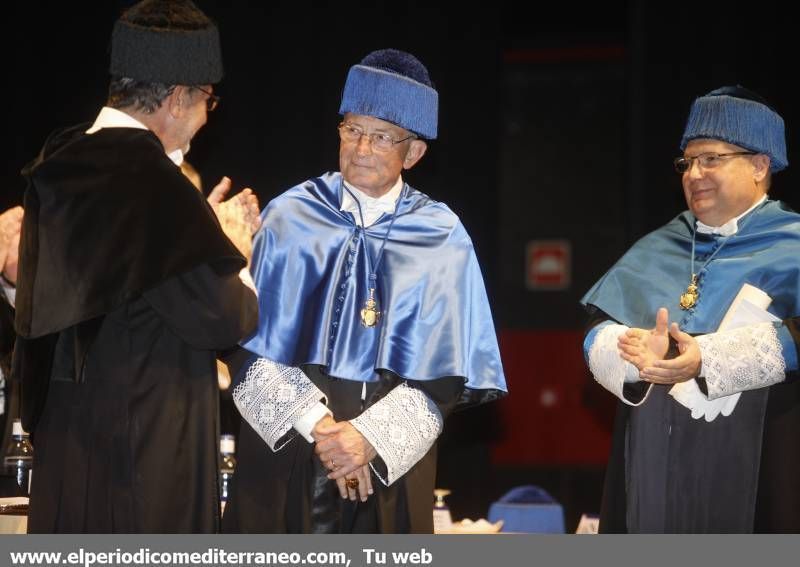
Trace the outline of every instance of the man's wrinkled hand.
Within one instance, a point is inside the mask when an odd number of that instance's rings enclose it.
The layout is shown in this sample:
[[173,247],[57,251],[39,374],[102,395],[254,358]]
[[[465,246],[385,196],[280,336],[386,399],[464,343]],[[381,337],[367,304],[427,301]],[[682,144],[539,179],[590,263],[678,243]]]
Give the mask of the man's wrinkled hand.
[[[318,421],[311,434],[317,443],[315,450],[325,468],[332,472],[328,476],[335,481],[341,497],[346,499],[366,501],[373,491],[371,480],[371,472],[367,463],[352,469],[350,464],[358,461],[347,457],[344,453],[339,453],[334,449],[347,445],[348,441],[357,440],[352,446],[359,446],[358,439],[370,448],[363,449],[368,456],[371,446],[361,434],[347,422],[337,423],[330,415],[326,415]],[[348,479],[352,484],[352,478],[357,480],[357,487],[348,487]],[[325,445],[320,449],[321,444]]]
[[323,463],[332,471],[327,477],[333,479],[342,478],[368,463],[377,456],[377,452],[362,434],[347,421],[336,422],[332,423],[321,420],[314,429],[314,436],[320,435],[321,440],[316,443],[315,451]]
[[328,437],[328,435],[323,434],[318,430],[323,429],[336,424],[335,419],[330,415],[326,414],[321,418],[317,422],[313,430],[312,429],[311,435],[315,440],[318,443]]
[[[364,465],[354,472],[347,475],[347,478],[343,476],[335,479],[340,495],[342,499],[349,499],[354,502],[358,497],[364,503],[373,492],[371,477],[371,473],[369,465]],[[359,480],[355,488],[348,486],[348,480],[353,479]]]

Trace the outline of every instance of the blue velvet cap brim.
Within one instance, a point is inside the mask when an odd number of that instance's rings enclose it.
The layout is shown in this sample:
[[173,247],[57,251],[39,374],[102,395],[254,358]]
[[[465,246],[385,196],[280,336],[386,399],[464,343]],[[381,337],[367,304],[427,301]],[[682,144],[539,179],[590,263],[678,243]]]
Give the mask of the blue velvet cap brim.
[[345,85],[339,113],[343,115],[349,112],[379,118],[397,125],[426,139],[435,139],[437,135],[438,111],[438,94],[435,89],[404,76],[379,69],[362,65],[356,65],[350,68]]
[[783,119],[775,112],[765,105],[754,101],[725,95],[699,97],[693,103],[684,133],[681,140],[680,149],[684,150],[689,141],[704,138],[720,140],[756,152],[768,155],[771,161],[770,168],[774,173],[788,167]]

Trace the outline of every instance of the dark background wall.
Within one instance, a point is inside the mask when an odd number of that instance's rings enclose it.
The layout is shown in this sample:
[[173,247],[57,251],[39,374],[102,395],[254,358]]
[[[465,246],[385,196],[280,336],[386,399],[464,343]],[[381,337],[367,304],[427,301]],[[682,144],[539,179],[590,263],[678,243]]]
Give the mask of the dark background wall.
[[[580,513],[597,511],[614,401],[589,378],[580,354],[583,316],[577,300],[635,239],[667,221],[684,208],[679,180],[671,166],[690,103],[697,96],[721,85],[740,83],[764,95],[787,121],[790,168],[776,177],[773,195],[800,208],[797,137],[796,64],[791,56],[795,33],[778,2],[714,5],[609,1],[594,4],[479,2],[471,9],[430,2],[257,2],[205,0],[197,3],[220,24],[227,77],[216,90],[224,99],[196,139],[189,157],[210,187],[222,174],[231,176],[236,187],[252,186],[264,202],[296,182],[337,167],[337,106],[347,68],[375,48],[394,47],[414,52],[427,66],[440,94],[440,139],[432,143],[427,157],[406,177],[413,185],[452,206],[471,233],[487,280],[512,395],[500,403],[452,417],[442,443],[439,484],[455,490],[450,499],[455,516],[482,516],[492,500],[514,484],[535,483],[544,486],[565,505],[568,529],[573,529]],[[5,39],[12,63],[5,87],[13,97],[5,109],[13,145],[4,162],[0,208],[21,202],[24,186],[18,174],[52,129],[92,120],[106,97],[109,30],[127,1],[15,4]],[[563,290],[531,291],[525,284],[525,249],[530,240],[567,240],[571,251],[571,284]]]

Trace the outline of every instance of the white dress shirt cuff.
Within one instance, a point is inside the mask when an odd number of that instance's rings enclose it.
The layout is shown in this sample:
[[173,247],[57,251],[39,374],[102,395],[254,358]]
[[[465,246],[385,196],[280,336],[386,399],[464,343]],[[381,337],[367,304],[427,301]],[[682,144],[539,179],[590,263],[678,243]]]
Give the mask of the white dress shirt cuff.
[[332,416],[332,413],[325,404],[319,402],[309,410],[309,411],[298,418],[293,427],[297,431],[310,443],[314,443],[315,441],[311,434],[318,421],[326,415]]
[[299,418],[307,413],[324,398],[324,394],[299,368],[284,365],[266,358],[258,358],[249,367],[244,378],[235,387],[232,394],[233,399],[241,415],[273,451],[277,451],[291,441],[293,435],[288,435]]
[[239,277],[243,284],[250,289],[257,295],[258,295],[254,281],[250,273],[249,269],[246,267],[241,269],[239,273]]
[[16,288],[8,282],[0,275],[0,293],[4,293],[10,305],[14,308],[15,304]]

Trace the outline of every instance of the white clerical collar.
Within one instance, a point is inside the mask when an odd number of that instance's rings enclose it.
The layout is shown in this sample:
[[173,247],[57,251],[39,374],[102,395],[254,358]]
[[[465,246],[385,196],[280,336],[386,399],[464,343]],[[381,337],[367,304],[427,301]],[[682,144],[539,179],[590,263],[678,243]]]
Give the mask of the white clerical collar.
[[[389,214],[394,213],[397,200],[403,187],[403,183],[402,176],[399,176],[397,181],[388,192],[381,196],[376,198],[370,196],[361,191],[348,182],[343,179],[343,183],[347,189],[351,191],[361,205],[361,209],[365,226],[368,227],[378,220],[384,213]],[[343,190],[340,210],[347,212],[351,212],[354,216],[356,223],[361,226],[358,204],[348,191]]]
[[[109,107],[103,107],[100,111],[94,123],[86,132],[88,134],[93,134],[104,128],[132,128],[148,130],[147,126],[126,113],[117,109]],[[177,166],[181,165],[184,159],[184,154],[180,148],[166,154]]]
[[713,227],[705,224],[698,220],[696,222],[696,228],[697,232],[705,234],[716,234],[722,236],[730,236],[734,234],[738,231],[738,222],[745,216],[766,200],[767,195],[763,195],[762,198],[743,213],[731,219],[719,227]]

